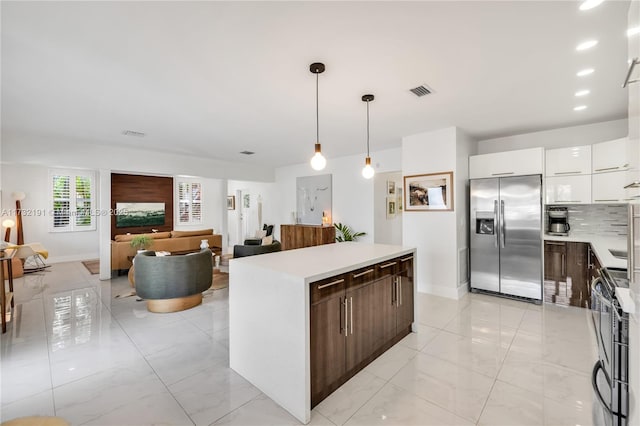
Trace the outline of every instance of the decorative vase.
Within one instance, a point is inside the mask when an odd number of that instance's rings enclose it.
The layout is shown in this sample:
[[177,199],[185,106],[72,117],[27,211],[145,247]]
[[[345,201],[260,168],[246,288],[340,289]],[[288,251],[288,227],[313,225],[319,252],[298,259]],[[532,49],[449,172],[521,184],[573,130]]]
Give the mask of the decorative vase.
[[207,239],[202,239],[201,241],[200,248],[203,250],[209,248],[209,244]]

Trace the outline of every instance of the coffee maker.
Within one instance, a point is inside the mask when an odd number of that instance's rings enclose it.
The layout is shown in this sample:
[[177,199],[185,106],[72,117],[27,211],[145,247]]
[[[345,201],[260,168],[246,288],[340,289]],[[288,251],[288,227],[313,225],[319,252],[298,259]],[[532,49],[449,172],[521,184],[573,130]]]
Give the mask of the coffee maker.
[[568,209],[565,207],[550,207],[547,212],[548,216],[548,227],[547,234],[552,235],[567,236],[570,229],[570,226],[568,222]]

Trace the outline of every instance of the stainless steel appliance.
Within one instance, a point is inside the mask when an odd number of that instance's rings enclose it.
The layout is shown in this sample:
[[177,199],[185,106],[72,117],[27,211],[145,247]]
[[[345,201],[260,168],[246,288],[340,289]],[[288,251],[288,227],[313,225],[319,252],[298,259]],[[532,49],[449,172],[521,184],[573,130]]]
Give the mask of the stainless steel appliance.
[[547,211],[547,219],[548,223],[547,234],[554,235],[567,236],[570,229],[570,226],[568,220],[568,209],[565,207],[549,207]]
[[628,384],[629,372],[628,361],[629,315],[623,312],[615,296],[615,287],[629,287],[629,282],[626,276],[626,270],[615,271],[604,268],[599,271],[601,276],[594,279],[591,286],[592,308],[592,315],[598,348],[598,360],[595,364],[592,373],[592,385],[599,405],[594,406],[594,424],[610,426],[626,426],[629,409]]
[[470,286],[472,291],[487,291],[501,295],[521,297],[541,301],[542,295],[542,211],[541,188],[542,182],[540,174],[525,176],[479,179],[470,180],[470,263],[471,269]]

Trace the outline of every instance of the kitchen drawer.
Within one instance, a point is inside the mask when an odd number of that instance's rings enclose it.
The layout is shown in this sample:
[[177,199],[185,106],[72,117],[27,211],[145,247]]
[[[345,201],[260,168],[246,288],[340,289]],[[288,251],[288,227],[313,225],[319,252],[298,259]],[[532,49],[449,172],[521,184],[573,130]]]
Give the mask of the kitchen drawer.
[[357,287],[364,284],[370,283],[376,279],[376,265],[370,265],[365,267],[358,269],[348,273],[349,279],[348,288],[352,288]]
[[392,259],[385,261],[381,262],[375,265],[376,275],[376,279],[387,277],[385,276],[395,275],[398,269],[399,263],[399,258],[394,258],[396,259]]
[[347,274],[343,274],[310,283],[311,289],[311,303],[314,304],[324,300],[344,294],[348,277]]
[[407,275],[407,272],[412,275],[413,273],[413,260],[414,256],[412,255],[407,255],[399,258],[397,258],[398,262],[398,265],[397,272],[402,275]]

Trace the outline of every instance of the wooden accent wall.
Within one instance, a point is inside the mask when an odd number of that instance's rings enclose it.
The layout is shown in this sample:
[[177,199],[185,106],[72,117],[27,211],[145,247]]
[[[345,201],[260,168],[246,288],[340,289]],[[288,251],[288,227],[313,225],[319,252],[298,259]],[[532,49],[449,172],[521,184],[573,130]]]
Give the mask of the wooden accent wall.
[[334,226],[311,225],[288,225],[282,224],[280,234],[282,250],[287,250],[326,244],[335,243],[335,230]]
[[111,238],[118,234],[135,233],[151,233],[151,228],[160,230],[160,232],[173,230],[173,224],[174,210],[173,197],[174,189],[172,177],[162,177],[111,173],[111,208],[115,210],[117,202],[165,202],[165,224],[146,227],[136,227],[116,228],[116,218],[114,214],[111,218]]

